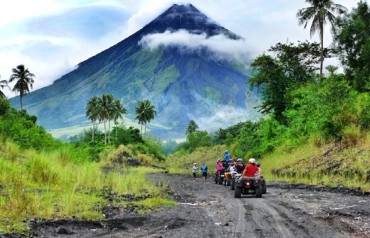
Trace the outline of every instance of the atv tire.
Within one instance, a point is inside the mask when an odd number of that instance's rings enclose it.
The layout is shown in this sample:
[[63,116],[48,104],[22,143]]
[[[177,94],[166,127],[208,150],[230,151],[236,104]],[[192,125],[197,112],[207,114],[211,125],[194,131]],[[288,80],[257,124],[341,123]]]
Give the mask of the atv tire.
[[262,198],[262,186],[261,185],[257,187],[256,186],[255,193],[257,198]]
[[266,194],[267,193],[266,184],[263,184],[262,187],[262,194]]
[[234,197],[237,198],[241,198],[241,194],[242,190],[241,192],[241,187],[237,186],[235,188]]

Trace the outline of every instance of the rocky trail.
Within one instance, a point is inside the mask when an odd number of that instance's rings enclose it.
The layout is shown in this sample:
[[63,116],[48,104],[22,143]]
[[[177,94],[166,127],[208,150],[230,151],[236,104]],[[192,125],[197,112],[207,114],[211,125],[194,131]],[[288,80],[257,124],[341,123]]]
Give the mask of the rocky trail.
[[320,188],[302,185],[292,185],[281,183],[267,183],[267,193],[261,198],[256,198],[252,195],[245,195],[241,198],[234,198],[234,194],[230,187],[216,184],[210,179],[204,183],[200,178],[194,181],[188,176],[162,174],[150,175],[155,181],[168,183],[170,187],[169,192],[179,205],[171,207],[164,207],[159,210],[142,215],[133,212],[129,209],[112,208],[106,213],[107,221],[93,222],[73,219],[67,220],[35,222],[32,227],[33,234],[37,237],[155,237],[254,237],[258,238],[267,237],[280,237],[284,238],[295,237],[318,237],[322,238],[351,237],[370,237],[370,196],[357,191],[340,188]]

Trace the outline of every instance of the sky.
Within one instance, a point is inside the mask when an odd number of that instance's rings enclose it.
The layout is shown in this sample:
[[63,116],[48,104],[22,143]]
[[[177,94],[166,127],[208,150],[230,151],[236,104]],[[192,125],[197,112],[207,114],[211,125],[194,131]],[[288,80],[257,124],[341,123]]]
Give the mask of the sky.
[[[1,0],[0,4],[0,80],[8,80],[11,74],[12,69],[23,63],[35,76],[32,90],[35,90],[49,85],[65,74],[75,69],[79,63],[99,53],[123,40],[143,27],[167,9],[173,4],[185,4],[190,3],[214,21],[243,38],[243,44],[235,46],[232,50],[243,48],[251,57],[255,57],[265,52],[272,46],[279,42],[319,41],[318,35],[310,37],[309,29],[299,25],[296,16],[298,9],[310,6],[303,0],[189,0],[185,1],[161,0]],[[337,0],[334,2],[345,6],[350,12],[360,0]],[[179,32],[173,40],[189,42],[189,35]],[[331,44],[330,29],[326,27],[326,33],[324,39],[324,46]],[[8,98],[16,95],[8,89],[2,89]],[[219,50],[225,50],[222,45],[215,44],[216,38],[212,45]]]

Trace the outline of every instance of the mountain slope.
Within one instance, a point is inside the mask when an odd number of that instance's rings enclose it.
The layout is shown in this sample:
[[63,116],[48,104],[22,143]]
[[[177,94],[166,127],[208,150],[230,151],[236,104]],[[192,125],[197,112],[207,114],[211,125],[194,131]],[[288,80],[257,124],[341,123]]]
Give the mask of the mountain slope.
[[[195,120],[203,130],[213,130],[248,119],[255,119],[259,116],[253,108],[258,100],[254,93],[248,96],[247,74],[242,64],[219,53],[205,45],[197,45],[196,38],[205,41],[221,36],[224,41],[236,42],[242,38],[218,25],[191,5],[174,5],[158,17],[134,34],[119,43],[79,64],[78,68],[57,80],[51,85],[33,92],[24,97],[24,105],[28,112],[38,116],[38,122],[49,130],[71,127],[82,127],[90,124],[85,117],[86,102],[94,95],[111,94],[115,97],[123,100],[125,106],[128,110],[128,119],[135,120],[134,109],[139,100],[148,99],[156,106],[157,116],[149,126],[150,132],[161,138],[179,138],[184,137],[185,128],[190,120]],[[151,47],[156,39],[169,39],[175,34],[184,34],[194,40],[191,47],[176,43],[176,38],[170,45],[161,43]],[[17,107],[19,103],[18,98],[12,98],[11,103]]]

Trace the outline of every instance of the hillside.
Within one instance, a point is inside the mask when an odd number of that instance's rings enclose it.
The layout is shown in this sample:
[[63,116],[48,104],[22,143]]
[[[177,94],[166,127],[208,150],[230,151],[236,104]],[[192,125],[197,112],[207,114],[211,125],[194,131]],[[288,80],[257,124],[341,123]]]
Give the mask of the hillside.
[[[249,86],[247,82],[248,73],[245,67],[248,63],[239,61],[224,52],[221,54],[206,45],[197,45],[197,39],[193,43],[197,48],[188,48],[179,41],[169,45],[159,44],[152,48],[153,41],[159,37],[170,37],[174,34],[185,34],[195,39],[199,37],[204,40],[219,39],[224,40],[225,44],[242,41],[240,37],[217,24],[191,5],[174,5],[140,30],[112,47],[80,63],[77,69],[63,76],[51,85],[32,92],[24,98],[24,107],[29,113],[37,116],[39,123],[52,133],[58,131],[58,136],[64,138],[91,124],[85,117],[86,102],[93,96],[99,96],[103,94],[110,94],[122,100],[128,112],[125,124],[136,124],[134,110],[139,100],[149,99],[156,108],[157,114],[155,118],[148,126],[151,133],[161,138],[183,138],[185,129],[190,120],[196,120],[200,126],[205,125],[213,125],[206,130],[216,130],[222,127],[234,124],[240,121],[258,119],[259,115],[254,108],[259,102],[255,92],[248,94]],[[12,106],[19,107],[19,98],[11,98]]]

